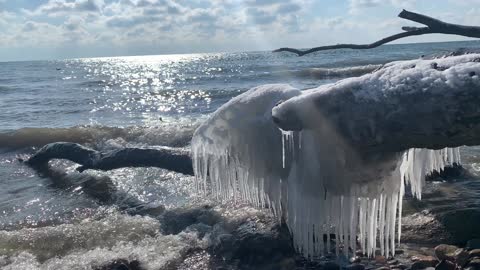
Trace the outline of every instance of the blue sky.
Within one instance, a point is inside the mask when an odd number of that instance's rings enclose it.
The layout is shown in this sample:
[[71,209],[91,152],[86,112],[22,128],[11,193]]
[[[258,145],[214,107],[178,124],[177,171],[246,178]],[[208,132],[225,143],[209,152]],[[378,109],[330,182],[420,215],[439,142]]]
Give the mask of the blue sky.
[[[371,42],[382,37],[399,32],[402,25],[414,25],[396,17],[403,8],[441,18],[447,21],[461,24],[480,25],[480,0],[276,0],[190,0],[0,0],[0,61],[38,59],[50,59],[101,56],[158,54],[234,51],[269,50],[284,46],[305,47],[346,42],[355,43]],[[440,35],[427,36],[403,39],[401,43],[433,41],[464,40],[460,37]]]

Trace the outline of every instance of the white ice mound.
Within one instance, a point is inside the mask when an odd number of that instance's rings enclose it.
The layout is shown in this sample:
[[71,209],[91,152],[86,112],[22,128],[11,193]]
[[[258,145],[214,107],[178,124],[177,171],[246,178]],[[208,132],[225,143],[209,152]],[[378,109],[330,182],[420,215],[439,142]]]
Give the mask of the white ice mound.
[[[348,79],[301,93],[287,85],[269,85],[255,88],[238,96],[223,106],[198,128],[192,140],[192,150],[195,174],[204,190],[222,200],[231,199],[269,207],[278,217],[284,217],[292,233],[296,247],[306,256],[313,258],[330,251],[330,233],[336,233],[336,250],[345,245],[343,252],[356,251],[357,239],[363,252],[372,255],[378,246],[383,254],[395,254],[395,242],[400,238],[402,200],[405,184],[409,184],[414,195],[420,197],[425,175],[460,161],[458,149],[447,148],[438,150],[416,149],[417,145],[429,145],[428,137],[433,136],[433,149],[444,142],[442,135],[436,134],[442,123],[448,123],[451,111],[443,109],[436,102],[458,88],[478,87],[478,76],[471,76],[480,66],[470,64],[480,57],[471,55],[458,58],[437,59],[438,63],[421,60],[392,63],[374,73],[357,78]],[[279,131],[277,125],[285,129],[290,131]],[[278,101],[285,101],[276,107]]]
[[278,103],[300,94],[300,91],[289,86],[279,84],[277,85],[266,85],[252,89],[234,98],[221,107],[204,123],[195,131],[192,141],[193,166],[196,177],[202,180],[204,190],[209,189],[217,199],[233,199],[249,202],[259,207],[271,206],[275,213],[280,214],[282,186],[281,182],[286,180],[289,171],[282,167],[282,141],[281,132],[271,120],[271,110]]

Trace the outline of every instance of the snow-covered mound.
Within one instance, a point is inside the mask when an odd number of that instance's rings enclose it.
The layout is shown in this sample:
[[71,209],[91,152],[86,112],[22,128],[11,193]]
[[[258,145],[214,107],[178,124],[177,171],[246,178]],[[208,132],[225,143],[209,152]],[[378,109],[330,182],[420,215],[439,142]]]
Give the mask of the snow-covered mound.
[[314,257],[330,250],[329,233],[336,233],[338,249],[341,243],[355,251],[358,238],[364,252],[372,256],[379,242],[382,254],[394,254],[396,240],[400,238],[401,210],[405,184],[410,184],[413,193],[419,198],[425,175],[434,170],[440,170],[447,165],[460,162],[458,149],[443,148],[450,145],[448,139],[456,135],[446,134],[446,125],[455,124],[455,110],[463,99],[458,97],[462,93],[479,91],[480,55],[473,54],[434,60],[416,60],[390,63],[376,72],[303,92],[286,85],[268,85],[255,88],[240,95],[223,106],[198,128],[191,140],[195,174],[204,190],[223,200],[230,199],[249,202],[257,206],[269,206],[278,217],[284,217],[292,233],[297,249],[307,256]]

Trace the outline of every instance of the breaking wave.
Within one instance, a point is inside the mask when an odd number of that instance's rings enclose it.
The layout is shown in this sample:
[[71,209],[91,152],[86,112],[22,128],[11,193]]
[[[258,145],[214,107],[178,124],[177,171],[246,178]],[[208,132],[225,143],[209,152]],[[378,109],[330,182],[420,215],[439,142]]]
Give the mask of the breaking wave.
[[15,149],[30,147],[37,147],[54,142],[70,142],[105,146],[105,144],[110,144],[114,147],[117,146],[122,147],[141,144],[150,145],[159,145],[175,147],[182,147],[189,144],[193,133],[198,124],[176,125],[171,125],[167,124],[156,127],[128,126],[130,127],[113,127],[96,125],[92,126],[77,126],[65,128],[21,128],[16,130],[0,133],[0,148]]
[[5,269],[95,269],[118,259],[141,262],[143,267],[147,269],[157,269],[166,267],[171,264],[176,264],[190,249],[204,245],[195,232],[182,232],[176,235],[163,235],[160,231],[160,224],[158,220],[149,217],[131,216],[113,212],[102,218],[86,220],[76,224],[65,224],[57,226],[30,229],[26,228],[15,231],[0,231],[0,268]]
[[318,79],[323,79],[339,77],[349,77],[360,76],[374,71],[383,66],[380,64],[370,64],[368,65],[358,66],[335,68],[311,68],[292,72],[296,75],[300,77],[308,77]]

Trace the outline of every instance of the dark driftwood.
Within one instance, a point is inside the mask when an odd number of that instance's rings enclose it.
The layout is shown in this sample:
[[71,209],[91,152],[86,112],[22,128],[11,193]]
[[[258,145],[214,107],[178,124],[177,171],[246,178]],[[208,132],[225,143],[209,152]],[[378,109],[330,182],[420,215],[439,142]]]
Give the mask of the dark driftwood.
[[415,36],[427,34],[432,34],[436,33],[441,34],[447,34],[458,35],[467,37],[480,38],[480,27],[460,25],[448,23],[420,14],[404,10],[398,15],[401,18],[426,25],[426,27],[401,27],[406,32],[399,33],[382,39],[370,44],[342,44],[323,46],[313,48],[306,50],[300,50],[292,48],[282,48],[274,50],[274,52],[291,52],[301,56],[315,52],[336,49],[371,49],[390,42],[399,39],[411,36]]
[[182,149],[165,147],[156,149],[124,148],[103,153],[83,146],[75,143],[61,142],[46,145],[25,162],[33,167],[43,166],[53,159],[64,159],[72,161],[81,165],[77,170],[81,172],[87,169],[109,170],[126,167],[157,167],[177,172],[188,175],[193,175],[193,171],[192,162],[189,151]]

